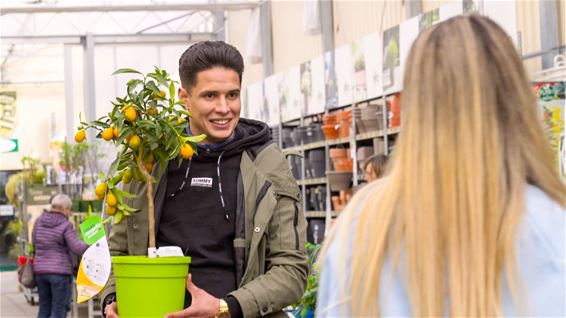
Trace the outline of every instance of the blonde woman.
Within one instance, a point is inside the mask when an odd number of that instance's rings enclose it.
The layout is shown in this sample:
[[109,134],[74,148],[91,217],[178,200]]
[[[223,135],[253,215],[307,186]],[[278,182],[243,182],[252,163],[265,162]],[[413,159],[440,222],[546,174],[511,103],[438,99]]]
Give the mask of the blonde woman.
[[511,41],[501,28],[487,18],[478,16],[461,16],[446,21],[423,32],[416,40],[407,61],[402,101],[403,117],[402,129],[388,176],[367,186],[356,195],[328,239],[320,260],[322,267],[316,317],[417,316],[485,317],[522,315],[535,316],[565,316],[565,254],[564,233],[566,188],[557,176],[548,145],[537,115],[534,98],[521,61]]

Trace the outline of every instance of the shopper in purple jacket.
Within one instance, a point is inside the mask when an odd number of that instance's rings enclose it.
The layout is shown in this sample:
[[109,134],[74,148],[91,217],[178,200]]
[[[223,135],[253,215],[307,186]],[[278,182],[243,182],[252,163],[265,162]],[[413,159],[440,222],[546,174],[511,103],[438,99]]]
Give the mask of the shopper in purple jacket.
[[51,209],[44,211],[36,221],[33,232],[33,242],[35,249],[35,259],[34,272],[38,289],[40,306],[37,318],[57,318],[66,316],[71,288],[71,279],[72,271],[69,256],[69,250],[80,256],[89,246],[78,239],[72,224],[68,219],[71,206],[71,200],[66,194],[58,194],[51,200]]

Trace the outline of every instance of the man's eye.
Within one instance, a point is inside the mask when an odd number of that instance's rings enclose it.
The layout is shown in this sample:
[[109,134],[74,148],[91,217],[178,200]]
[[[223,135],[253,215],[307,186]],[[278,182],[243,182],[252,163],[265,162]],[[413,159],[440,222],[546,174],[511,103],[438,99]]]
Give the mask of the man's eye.
[[239,97],[239,92],[230,92],[229,95],[230,98],[235,98]]
[[205,96],[205,98],[209,99],[214,98],[214,93],[207,93]]

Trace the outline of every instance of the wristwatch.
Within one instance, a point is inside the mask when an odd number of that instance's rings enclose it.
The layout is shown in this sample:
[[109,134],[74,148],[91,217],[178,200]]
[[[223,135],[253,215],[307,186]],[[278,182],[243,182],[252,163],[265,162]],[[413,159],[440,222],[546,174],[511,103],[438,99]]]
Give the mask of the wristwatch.
[[104,307],[102,308],[103,312],[103,317],[106,317],[106,307],[114,302],[116,302],[116,295],[115,293],[111,293],[105,298],[104,303]]
[[220,299],[219,302],[219,308],[218,312],[215,317],[216,318],[230,318],[230,314],[229,309],[227,302],[223,299]]

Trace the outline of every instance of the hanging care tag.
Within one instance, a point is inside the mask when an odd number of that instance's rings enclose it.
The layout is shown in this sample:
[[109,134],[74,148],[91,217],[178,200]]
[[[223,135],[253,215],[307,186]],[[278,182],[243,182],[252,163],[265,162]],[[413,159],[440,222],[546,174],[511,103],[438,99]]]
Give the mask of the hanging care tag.
[[104,227],[100,218],[96,216],[92,216],[88,219],[80,224],[81,233],[84,241],[90,245],[82,256],[77,277],[77,303],[81,303],[90,299],[96,295],[102,290],[109,278],[111,267],[111,259],[108,245],[105,234]]

